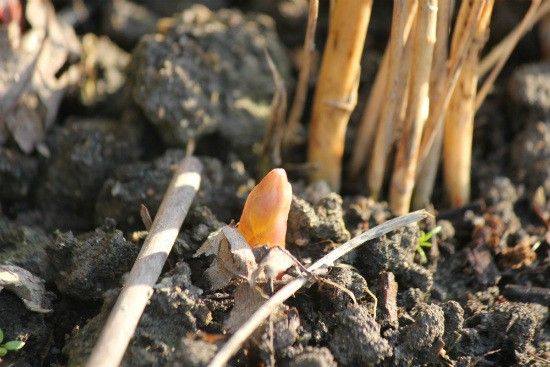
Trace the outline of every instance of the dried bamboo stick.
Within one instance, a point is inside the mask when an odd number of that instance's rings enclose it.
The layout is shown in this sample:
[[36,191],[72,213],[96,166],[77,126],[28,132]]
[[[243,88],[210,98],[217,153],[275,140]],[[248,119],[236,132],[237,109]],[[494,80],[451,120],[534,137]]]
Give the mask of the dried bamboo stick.
[[[441,90],[442,84],[438,81],[446,77],[446,63],[448,55],[448,45],[451,15],[452,11],[452,0],[439,0],[438,9],[436,31],[437,36],[434,48],[430,81],[430,115],[432,115],[434,110],[434,102],[438,95],[442,95],[444,91]],[[416,177],[416,184],[413,192],[412,205],[413,209],[422,208],[429,204],[436,178],[438,165],[440,160],[442,140],[442,129],[436,136],[433,144],[423,164],[418,166]]]
[[252,334],[282,303],[293,295],[311,279],[311,274],[322,268],[333,265],[335,261],[371,239],[377,238],[399,228],[415,223],[431,215],[423,209],[403,216],[392,219],[367,231],[362,233],[328,253],[309,267],[306,275],[298,277],[288,283],[274,294],[258,309],[249,318],[228,340],[209,363],[207,367],[221,367],[226,366],[231,357],[240,349],[242,345]]
[[494,0],[487,0],[483,5],[481,16],[475,27],[475,35],[460,75],[457,88],[455,89],[448,108],[443,137],[443,155],[444,181],[447,194],[453,206],[463,206],[470,198],[470,177],[474,120],[475,112],[475,102],[478,78],[479,53],[484,45],[490,21]]
[[485,99],[493,85],[498,75],[504,66],[513,50],[519,41],[532,27],[537,21],[550,12],[550,0],[541,5],[542,0],[533,0],[530,7],[522,20],[499,45],[504,43],[504,46],[499,54],[499,58],[482,85],[478,90],[476,100],[476,111],[477,111]]
[[370,162],[370,155],[378,121],[379,121],[380,113],[386,88],[389,63],[388,52],[388,48],[386,48],[369,95],[366,107],[362,116],[356,139],[354,143],[350,166],[350,178],[356,178],[366,162]]
[[334,191],[339,190],[346,129],[351,113],[355,107],[360,73],[360,62],[366,36],[372,8],[372,0],[336,0],[331,11],[328,37],[323,55],[317,87],[315,92],[309,137],[308,156],[309,162],[315,165],[317,169],[312,174],[312,180],[325,180]]
[[306,100],[308,86],[310,77],[312,61],[315,53],[315,33],[318,16],[319,0],[309,0],[308,19],[305,37],[303,52],[297,84],[287,123],[284,140],[284,145],[292,144],[299,141],[297,134],[302,116]]
[[399,112],[404,95],[406,91],[407,77],[406,77],[408,69],[402,61],[406,46],[409,40],[410,31],[413,26],[417,8],[417,1],[403,0],[395,0],[394,5],[392,19],[392,27],[390,35],[389,48],[388,84],[384,96],[384,101],[376,134],[368,172],[368,185],[371,197],[377,198],[381,190],[388,156],[393,138],[394,121]]
[[173,178],[170,183],[141,250],[132,268],[124,286],[95,346],[87,362],[86,367],[114,367],[119,365],[146,305],[153,292],[153,287],[159,276],[189,208],[200,185],[202,166],[199,160],[193,157],[186,157],[178,166]]
[[410,88],[406,116],[404,122],[402,134],[398,144],[394,169],[390,189],[390,206],[394,213],[400,215],[408,212],[414,186],[417,163],[417,156],[423,127],[429,112],[429,85],[433,54],[433,50],[436,39],[436,25],[438,6],[437,0],[420,0],[415,28],[414,38],[413,57],[411,65],[411,71]]

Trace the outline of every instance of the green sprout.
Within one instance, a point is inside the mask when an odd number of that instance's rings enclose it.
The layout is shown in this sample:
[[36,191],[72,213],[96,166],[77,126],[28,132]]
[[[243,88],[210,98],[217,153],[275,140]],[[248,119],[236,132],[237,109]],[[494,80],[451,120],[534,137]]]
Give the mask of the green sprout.
[[432,244],[430,241],[433,236],[441,231],[441,226],[437,226],[427,233],[421,230],[420,232],[420,236],[418,244],[415,251],[419,254],[420,259],[420,263],[423,264],[427,263],[427,257],[424,248],[431,248]]
[[25,345],[25,342],[17,340],[14,340],[6,342],[2,344],[2,343],[4,339],[4,333],[2,329],[0,329],[0,358],[4,357],[9,352],[11,352],[19,350]]

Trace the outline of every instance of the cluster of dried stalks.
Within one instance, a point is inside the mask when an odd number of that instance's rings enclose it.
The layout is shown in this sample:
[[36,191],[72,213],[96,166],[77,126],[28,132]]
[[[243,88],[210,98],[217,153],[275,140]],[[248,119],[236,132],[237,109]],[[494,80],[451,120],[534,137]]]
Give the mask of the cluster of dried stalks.
[[[497,76],[520,38],[539,20],[550,11],[550,0],[533,0],[522,21],[496,46],[482,60],[481,55],[488,36],[494,0],[394,0],[390,38],[368,98],[352,151],[349,169],[351,179],[356,179],[366,170],[368,192],[377,199],[384,190],[384,184],[389,177],[389,202],[396,215],[408,212],[411,206],[416,208],[424,206],[429,202],[441,156],[445,187],[450,203],[457,207],[469,201],[472,140],[475,113],[491,89]],[[347,124],[356,104],[361,59],[372,7],[372,0],[334,0],[331,6],[329,32],[323,55],[315,93],[310,126],[308,153],[309,162],[316,167],[312,178],[326,180],[333,190],[339,190]]]

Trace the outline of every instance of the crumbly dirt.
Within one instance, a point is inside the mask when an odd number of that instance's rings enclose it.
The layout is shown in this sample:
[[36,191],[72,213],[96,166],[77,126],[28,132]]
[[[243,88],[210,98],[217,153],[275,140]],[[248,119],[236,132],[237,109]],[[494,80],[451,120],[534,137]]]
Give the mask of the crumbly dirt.
[[[15,366],[83,366],[146,236],[139,208],[143,204],[154,217],[175,167],[191,146],[204,166],[201,186],[124,357],[122,366],[206,366],[230,335],[223,327],[234,306],[234,284],[213,292],[204,274],[212,259],[192,256],[210,234],[231,221],[238,221],[245,199],[257,180],[255,169],[275,87],[265,51],[269,52],[291,96],[307,10],[307,1],[202,0],[196,1],[107,0],[103,6],[92,6],[89,20],[77,26],[78,37],[88,38],[87,71],[76,89],[69,91],[44,144],[34,154],[23,154],[10,139],[0,146],[0,263],[17,265],[45,280],[46,289],[54,296],[51,314],[30,312],[14,294],[0,290],[0,326],[7,340],[25,340],[26,346],[0,361]],[[370,241],[338,261],[288,300],[280,311],[250,339],[231,360],[229,366],[333,367],[338,366],[548,366],[550,359],[549,313],[550,299],[550,89],[548,61],[541,61],[531,33],[521,44],[476,116],[472,178],[472,201],[461,208],[448,209],[438,177],[431,210],[434,217]],[[358,234],[393,217],[387,203],[363,196],[365,177],[345,184],[342,193],[335,193],[322,184],[308,185],[304,179],[310,171],[301,165],[306,149],[305,143],[283,154],[294,192],[289,217],[286,245],[299,262],[307,265]],[[391,5],[376,1],[360,78],[360,104],[365,102],[388,36]],[[498,1],[489,43],[494,45],[520,18],[527,6]],[[327,32],[328,6],[322,1],[316,42],[320,51]],[[417,251],[421,231],[426,232],[441,227],[425,251],[426,263]],[[353,113],[347,141],[352,142],[361,113]],[[55,1],[58,11],[67,2]],[[303,121],[308,121],[309,99]]]

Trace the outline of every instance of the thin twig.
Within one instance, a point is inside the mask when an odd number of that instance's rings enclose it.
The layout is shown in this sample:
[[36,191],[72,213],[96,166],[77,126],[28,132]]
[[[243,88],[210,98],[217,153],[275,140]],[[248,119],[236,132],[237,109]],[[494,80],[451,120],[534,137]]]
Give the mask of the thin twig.
[[272,74],[275,90],[272,100],[270,116],[262,144],[261,152],[257,168],[259,177],[262,177],[274,167],[280,166],[282,162],[281,155],[281,147],[283,139],[285,127],[285,118],[287,107],[287,93],[284,81],[276,67],[267,49],[264,49],[269,68]]
[[147,237],[123,288],[86,365],[90,367],[114,367],[119,365],[146,305],[153,292],[153,287],[158,278],[200,184],[201,178],[202,165],[198,159],[193,157],[186,157],[179,164],[165,194]]
[[[239,350],[241,346],[252,334],[269,316],[276,308],[289,298],[309,281],[311,277],[307,275],[303,275],[293,280],[287,284],[278,291],[270,298],[255,312],[251,316],[228,340],[211,361],[208,367],[224,367],[231,357]],[[365,232],[359,235],[333,250],[310,266],[307,270],[311,272],[322,268],[333,265],[335,261],[366,242],[379,237],[404,226],[420,221],[430,214],[426,211],[420,210],[388,221]]]
[[497,77],[504,66],[510,55],[519,41],[533,26],[540,19],[546,14],[550,12],[550,1],[547,1],[541,5],[541,0],[533,0],[530,7],[522,20],[514,30],[498,45],[500,51],[498,54],[499,57],[496,61],[495,65],[485,80],[483,84],[478,90],[475,103],[475,109],[477,111],[485,99],[492,87]]
[[292,144],[300,140],[297,133],[304,108],[306,100],[308,86],[310,77],[312,61],[315,53],[315,34],[318,16],[319,0],[309,0],[308,20],[302,56],[297,84],[293,100],[289,114],[283,144],[285,145]]

